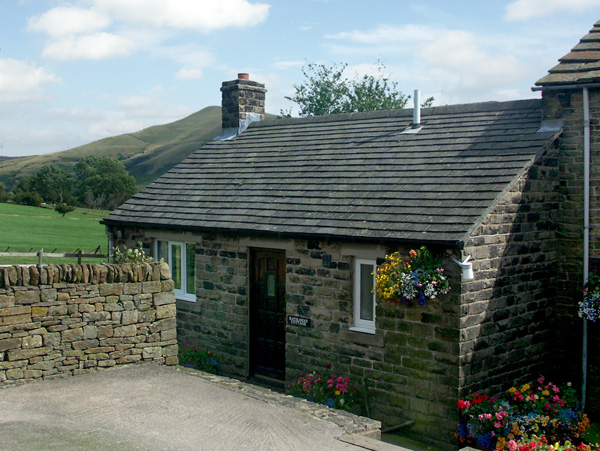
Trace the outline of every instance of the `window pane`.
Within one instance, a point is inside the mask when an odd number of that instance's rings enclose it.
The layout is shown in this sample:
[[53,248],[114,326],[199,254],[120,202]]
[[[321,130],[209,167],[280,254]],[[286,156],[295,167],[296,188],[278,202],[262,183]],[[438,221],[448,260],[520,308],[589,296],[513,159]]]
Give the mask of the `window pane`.
[[366,264],[360,264],[360,319],[370,321],[374,321],[374,304],[373,283],[373,276],[372,274],[374,270],[372,265]]
[[182,256],[182,250],[180,244],[171,244],[171,260],[169,263],[171,268],[171,272],[172,278],[174,282],[175,288],[179,290],[182,288],[182,270],[181,266]]
[[157,241],[157,252],[156,259],[158,262],[161,258],[162,259],[166,262],[168,262],[168,242],[164,241]]
[[189,294],[195,294],[195,256],[196,246],[193,244],[186,244],[186,258],[187,268],[186,291]]

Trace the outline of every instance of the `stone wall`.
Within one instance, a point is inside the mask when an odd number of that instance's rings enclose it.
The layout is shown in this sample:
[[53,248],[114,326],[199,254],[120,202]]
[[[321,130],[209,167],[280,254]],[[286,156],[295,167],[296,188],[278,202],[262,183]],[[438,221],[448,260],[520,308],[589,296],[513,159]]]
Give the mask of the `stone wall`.
[[0,384],[8,384],[20,381],[80,374],[117,365],[151,361],[168,365],[178,364],[173,284],[167,264],[123,265],[94,264],[88,265],[61,265],[0,267]]
[[[583,277],[583,162],[584,158],[583,133],[583,97],[581,89],[543,92],[544,116],[549,119],[563,119],[565,123],[564,130],[560,138],[560,150],[558,163],[560,190],[560,205],[561,217],[557,228],[558,264],[556,293],[557,297],[557,322],[560,326],[557,331],[561,346],[558,351],[557,360],[561,362],[561,368],[566,369],[564,377],[570,377],[575,384],[581,381],[582,320],[577,316],[577,303],[581,298],[581,292]],[[591,257],[590,269],[592,273],[600,274],[600,92],[599,88],[590,88],[589,92],[591,127],[590,257]],[[600,326],[589,324],[588,411],[597,422],[600,418]]]
[[550,377],[555,371],[556,349],[554,313],[554,281],[556,274],[556,225],[558,210],[558,149],[553,145],[501,200],[471,237],[464,249],[464,255],[471,255],[475,280],[463,283],[461,300],[460,375],[460,396],[482,391],[492,395],[508,388],[517,381],[530,381],[543,372]]

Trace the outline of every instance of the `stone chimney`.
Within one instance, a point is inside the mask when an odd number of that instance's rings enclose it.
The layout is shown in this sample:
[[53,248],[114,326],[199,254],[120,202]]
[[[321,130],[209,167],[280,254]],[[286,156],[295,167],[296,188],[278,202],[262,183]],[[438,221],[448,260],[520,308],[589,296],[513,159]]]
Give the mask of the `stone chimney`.
[[223,82],[221,87],[222,95],[222,134],[223,138],[236,136],[245,130],[251,122],[263,120],[265,112],[265,95],[267,91],[264,84],[256,82],[250,80],[248,73],[240,73],[236,80]]

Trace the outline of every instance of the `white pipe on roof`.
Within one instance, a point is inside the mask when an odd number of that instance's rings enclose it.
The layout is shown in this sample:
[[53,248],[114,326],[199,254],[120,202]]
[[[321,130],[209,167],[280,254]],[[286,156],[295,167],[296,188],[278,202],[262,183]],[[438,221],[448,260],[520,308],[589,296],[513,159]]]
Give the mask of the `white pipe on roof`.
[[416,128],[420,127],[421,118],[420,103],[420,90],[416,89],[414,91],[414,98],[413,119],[413,123],[412,128]]

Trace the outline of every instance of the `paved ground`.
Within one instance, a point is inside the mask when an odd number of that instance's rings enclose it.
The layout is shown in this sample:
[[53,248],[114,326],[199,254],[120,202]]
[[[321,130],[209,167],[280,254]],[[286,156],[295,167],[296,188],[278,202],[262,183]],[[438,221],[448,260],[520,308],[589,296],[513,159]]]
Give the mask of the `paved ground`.
[[275,450],[402,450],[402,448],[365,438],[351,432],[374,427],[368,420],[315,407],[311,404],[229,379],[211,377],[192,370],[147,364],[127,366],[73,377],[29,383],[0,389],[0,449],[5,450]]

